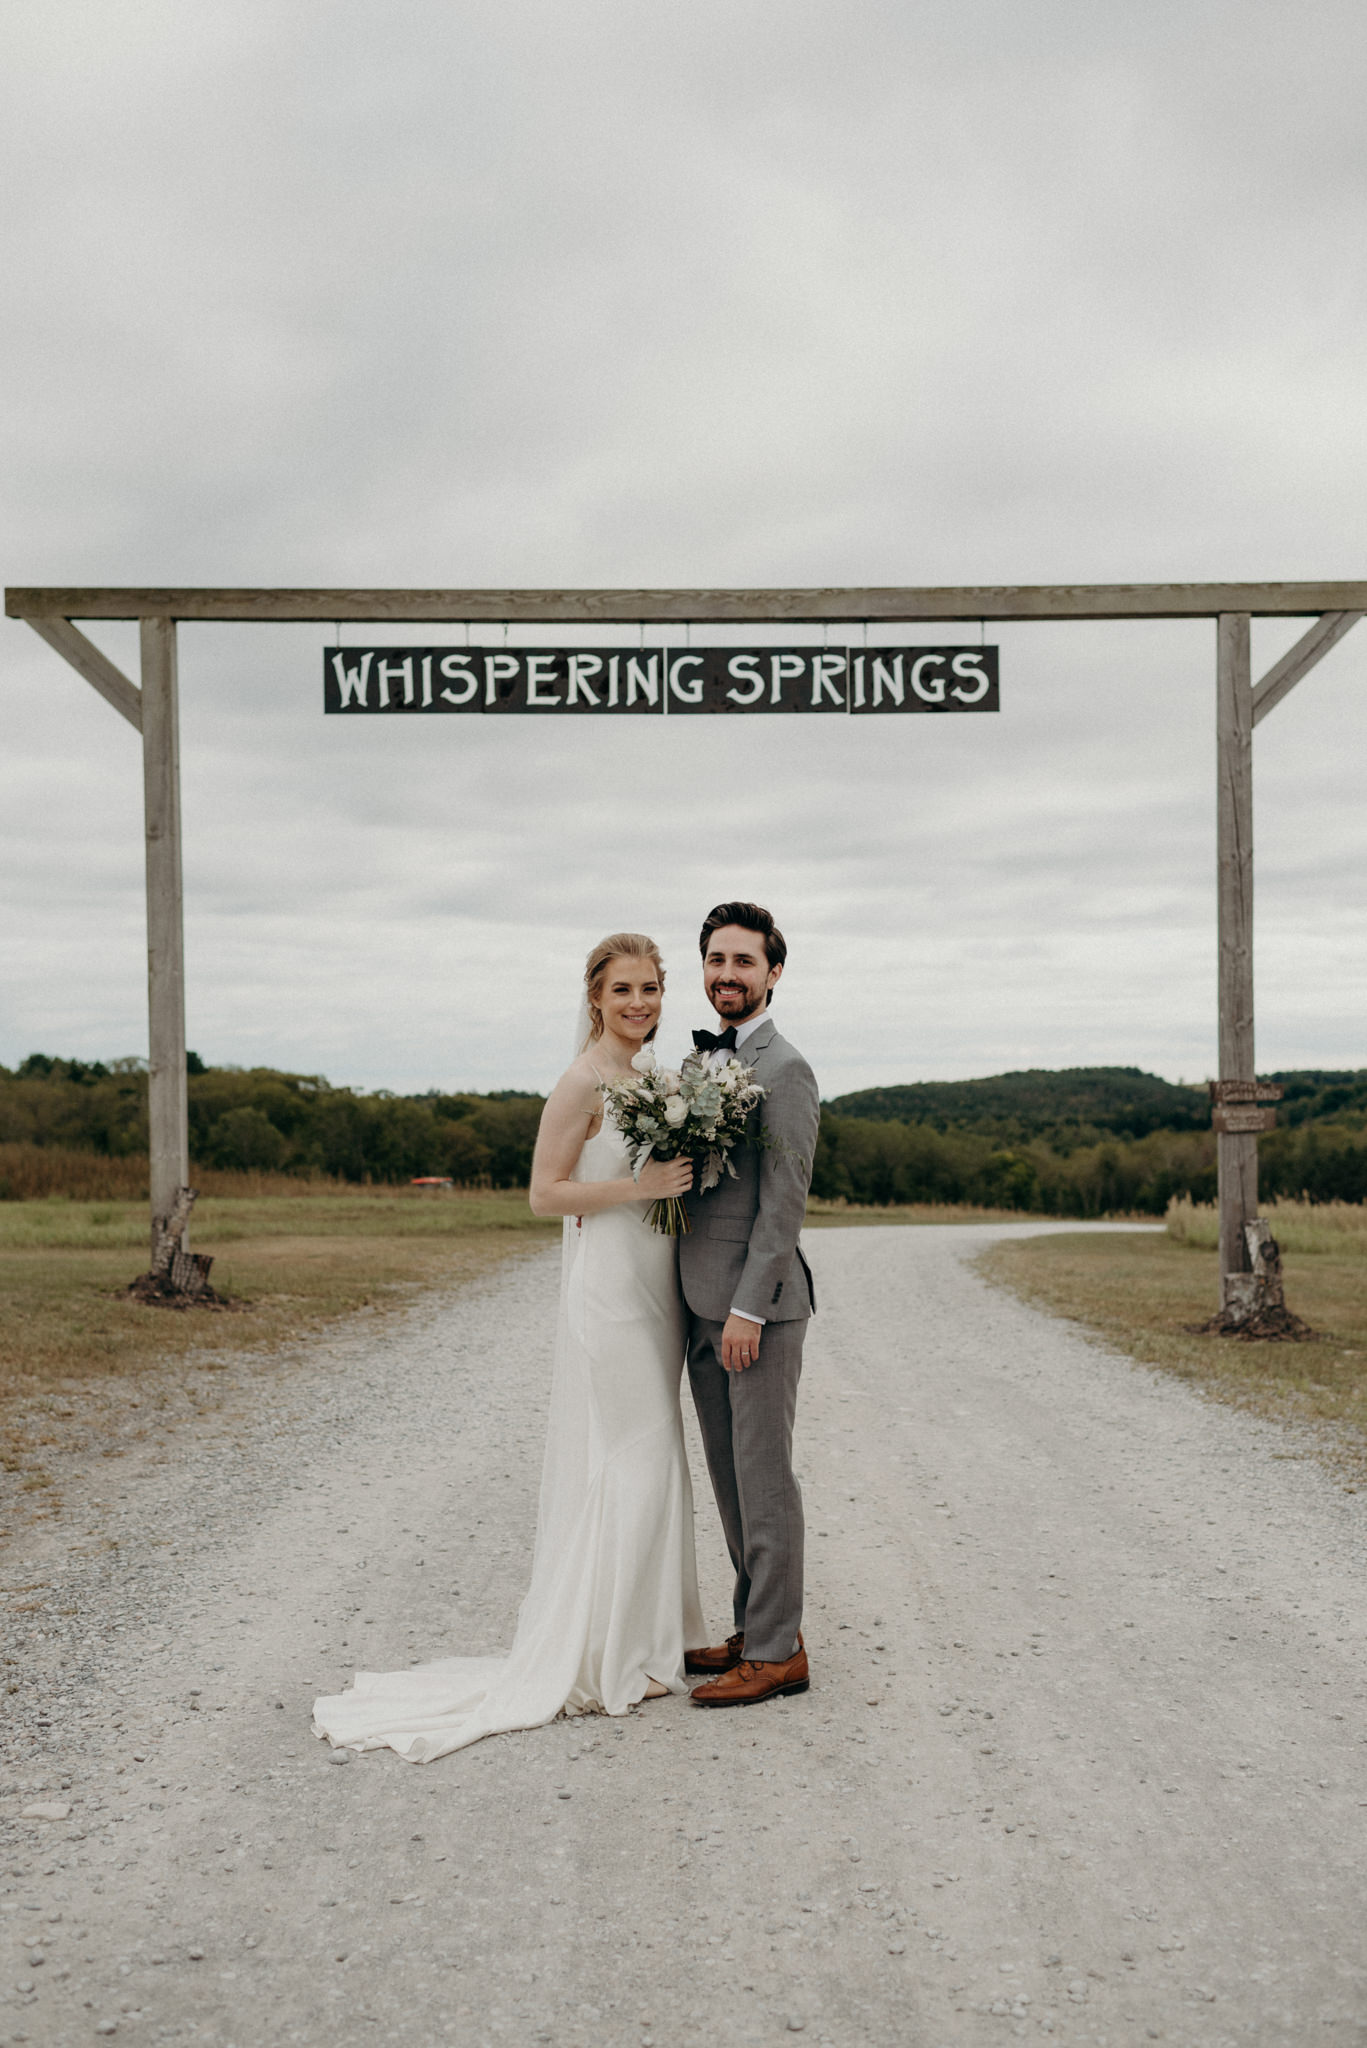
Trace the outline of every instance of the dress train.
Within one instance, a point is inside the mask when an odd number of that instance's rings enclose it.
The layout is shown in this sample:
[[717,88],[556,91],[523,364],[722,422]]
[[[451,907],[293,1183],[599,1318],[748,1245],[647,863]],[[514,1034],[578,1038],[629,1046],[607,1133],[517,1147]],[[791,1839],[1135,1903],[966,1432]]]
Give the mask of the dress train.
[[[706,1641],[697,1585],[692,1500],[679,1400],[685,1341],[674,1242],[649,1230],[642,1201],[566,1222],[548,1429],[531,1584],[521,1607],[513,1646],[506,1657],[446,1657],[396,1672],[357,1672],[350,1690],[315,1701],[313,1731],[337,1747],[393,1749],[408,1761],[425,1763],[495,1732],[543,1725],[563,1711],[621,1714],[644,1695],[651,1680],[683,1693],[683,1652]],[[583,1181],[622,1178],[629,1169],[620,1135],[606,1125],[582,1149],[574,1177]]]

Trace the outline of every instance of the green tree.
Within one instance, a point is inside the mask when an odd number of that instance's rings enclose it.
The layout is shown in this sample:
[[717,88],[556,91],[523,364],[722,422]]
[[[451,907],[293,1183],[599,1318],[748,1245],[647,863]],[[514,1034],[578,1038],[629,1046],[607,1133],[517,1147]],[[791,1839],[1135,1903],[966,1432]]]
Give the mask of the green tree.
[[280,1167],[287,1151],[287,1141],[264,1114],[255,1107],[245,1105],[230,1110],[213,1125],[208,1135],[206,1153],[209,1163],[223,1167],[246,1170],[272,1170]]

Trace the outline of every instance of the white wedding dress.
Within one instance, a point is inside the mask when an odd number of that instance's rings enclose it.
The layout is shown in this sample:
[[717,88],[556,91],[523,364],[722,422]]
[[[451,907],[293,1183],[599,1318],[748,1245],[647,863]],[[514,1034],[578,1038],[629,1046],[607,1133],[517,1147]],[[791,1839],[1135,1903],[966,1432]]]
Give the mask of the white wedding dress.
[[[351,1690],[315,1701],[313,1730],[336,1747],[393,1749],[409,1761],[425,1763],[495,1732],[539,1726],[564,1711],[623,1714],[655,1680],[683,1693],[683,1653],[706,1642],[696,1577],[691,1486],[682,1431],[680,1388],[685,1342],[674,1239],[655,1234],[643,1221],[649,1204],[632,1202],[566,1224],[548,1429],[532,1575],[511,1650],[505,1657],[448,1657],[391,1673],[358,1672]],[[630,1168],[621,1136],[607,1124],[583,1146],[573,1178],[583,1181],[625,1178]]]

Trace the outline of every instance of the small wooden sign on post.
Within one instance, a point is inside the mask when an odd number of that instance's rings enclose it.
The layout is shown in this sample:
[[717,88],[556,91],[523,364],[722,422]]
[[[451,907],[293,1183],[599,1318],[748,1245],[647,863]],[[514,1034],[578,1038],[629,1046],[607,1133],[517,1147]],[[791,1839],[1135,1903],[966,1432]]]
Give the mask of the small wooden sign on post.
[[1218,1133],[1228,1135],[1256,1135],[1272,1129],[1276,1123],[1276,1110],[1271,1106],[1282,1099],[1284,1091],[1280,1084],[1245,1080],[1219,1080],[1208,1083],[1213,1106],[1212,1113],[1213,1128]]
[[1213,1128],[1218,1133],[1229,1135],[1261,1134],[1276,1127],[1276,1108],[1254,1104],[1234,1104],[1229,1106],[1216,1106],[1212,1113]]

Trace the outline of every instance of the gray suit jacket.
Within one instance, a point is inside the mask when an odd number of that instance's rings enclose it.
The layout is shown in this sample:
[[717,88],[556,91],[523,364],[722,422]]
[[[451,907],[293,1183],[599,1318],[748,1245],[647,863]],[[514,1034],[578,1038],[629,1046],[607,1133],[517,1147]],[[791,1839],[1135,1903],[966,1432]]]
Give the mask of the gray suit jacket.
[[770,1149],[743,1140],[730,1155],[736,1178],[725,1173],[715,1190],[685,1196],[693,1230],[679,1239],[680,1279],[685,1300],[695,1315],[722,1322],[734,1307],[771,1321],[805,1319],[816,1309],[811,1274],[798,1243],[813,1166],[819,1118],[819,1098],[813,1070],[767,1018],[748,1038],[738,1054],[767,1093],[752,1113],[750,1128],[773,1141]]

